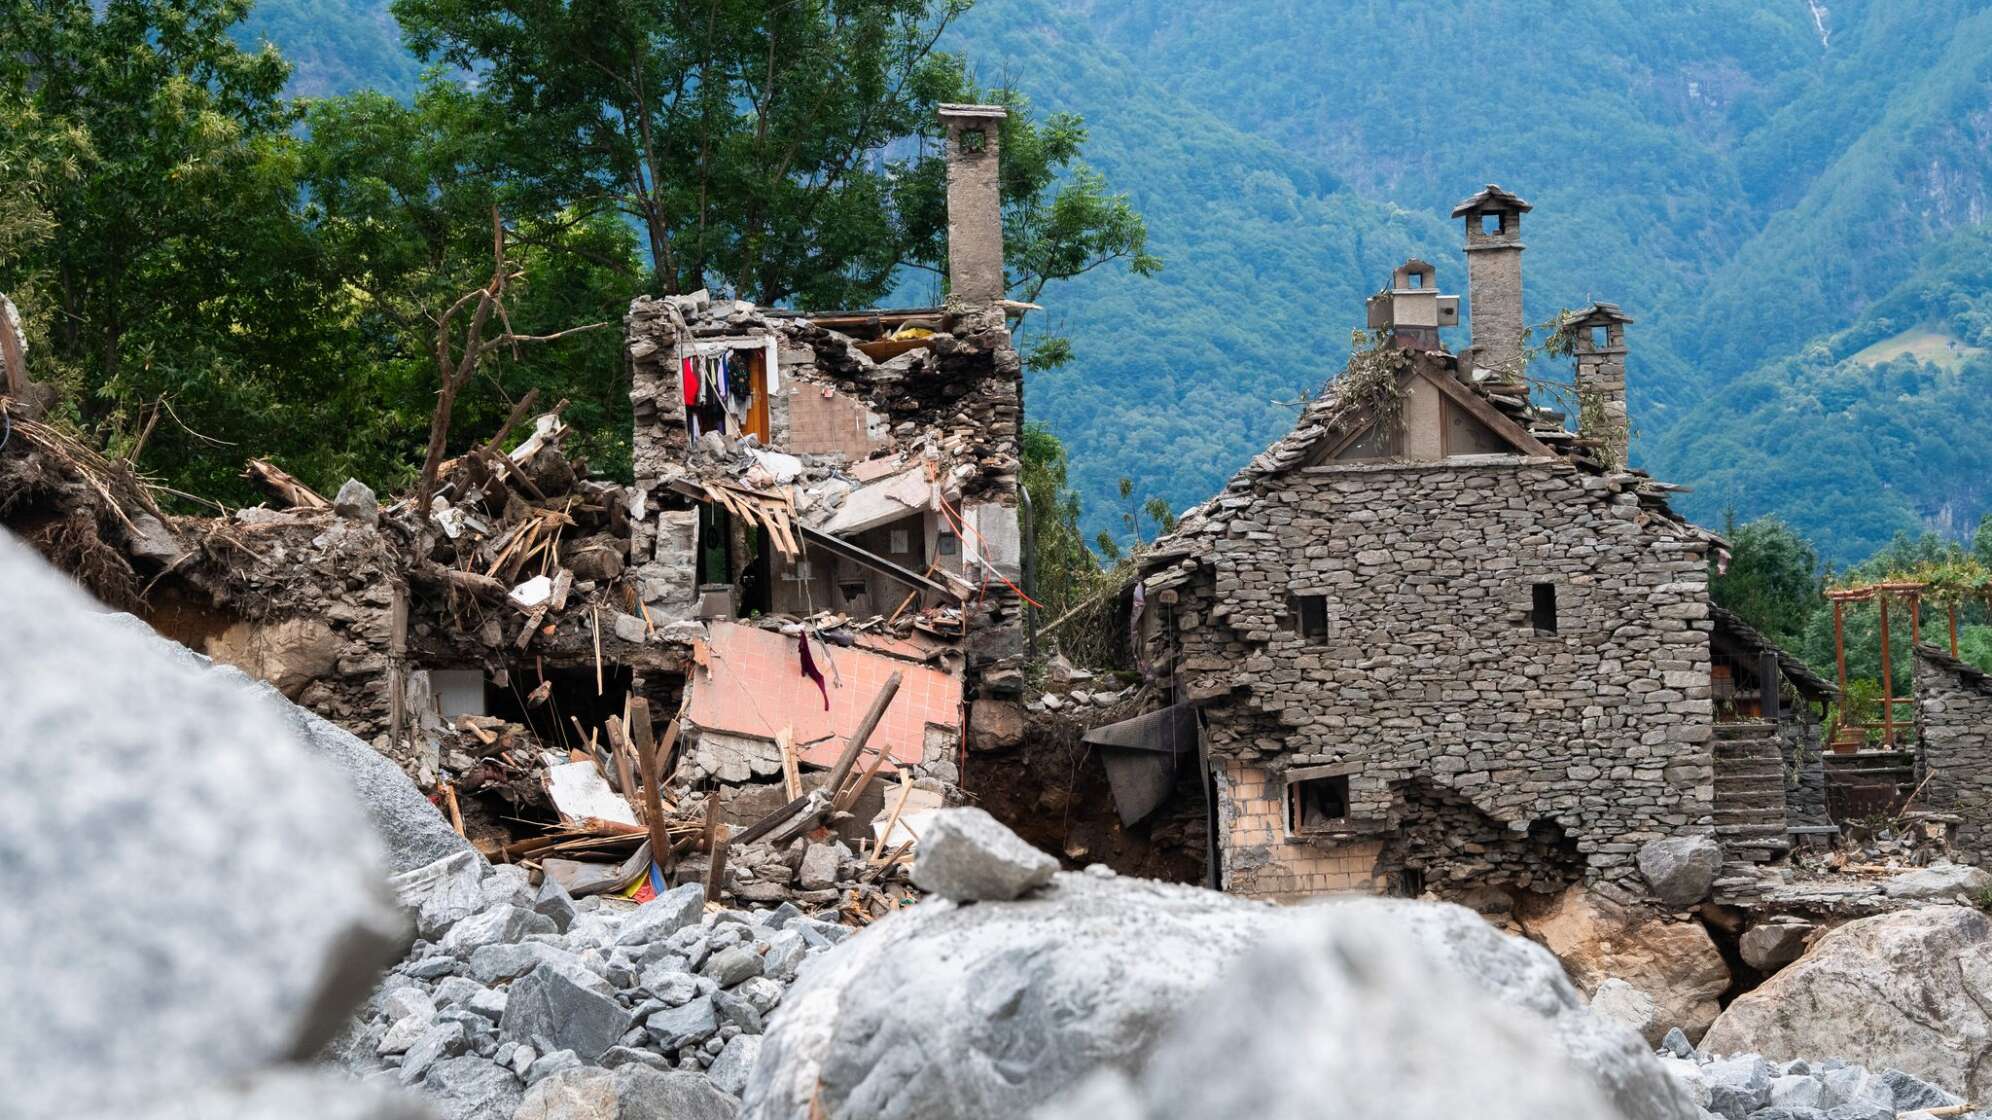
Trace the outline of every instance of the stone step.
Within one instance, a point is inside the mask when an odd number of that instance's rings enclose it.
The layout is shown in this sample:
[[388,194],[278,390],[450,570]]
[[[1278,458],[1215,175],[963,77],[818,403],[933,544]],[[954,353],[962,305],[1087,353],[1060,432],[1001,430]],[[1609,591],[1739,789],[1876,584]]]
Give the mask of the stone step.
[[1764,784],[1783,785],[1784,779],[1784,770],[1782,766],[1765,763],[1753,763],[1747,766],[1718,768],[1714,776],[1718,787],[1726,783]]
[[1783,755],[1777,743],[1773,741],[1748,741],[1746,742],[1717,742],[1714,748],[1714,756],[1718,764],[1725,760],[1760,759],[1782,759]]
[[1767,774],[1739,775],[1718,774],[1715,779],[1715,787],[1718,797],[1730,792],[1743,793],[1770,792],[1782,798],[1786,787],[1781,773]]
[[1739,826],[1763,830],[1769,834],[1781,837],[1785,836],[1788,822],[1782,809],[1747,809],[1733,810],[1718,808],[1713,815],[1718,829]]
[[1737,721],[1735,722],[1720,722],[1715,725],[1715,735],[1718,740],[1731,740],[1769,738],[1775,740],[1777,729],[1775,724],[1764,721]]
[[1715,820],[1720,821],[1737,821],[1762,819],[1768,815],[1782,822],[1785,817],[1785,799],[1781,797],[1716,797],[1715,802]]

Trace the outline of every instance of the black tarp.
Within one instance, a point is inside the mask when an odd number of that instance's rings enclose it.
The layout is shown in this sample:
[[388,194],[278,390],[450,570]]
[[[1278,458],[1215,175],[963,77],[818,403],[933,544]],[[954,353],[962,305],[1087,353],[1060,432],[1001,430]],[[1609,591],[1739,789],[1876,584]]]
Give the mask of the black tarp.
[[1194,705],[1184,703],[1087,731],[1081,741],[1100,749],[1118,814],[1124,826],[1132,826],[1147,818],[1167,800],[1182,766],[1195,764],[1199,731]]

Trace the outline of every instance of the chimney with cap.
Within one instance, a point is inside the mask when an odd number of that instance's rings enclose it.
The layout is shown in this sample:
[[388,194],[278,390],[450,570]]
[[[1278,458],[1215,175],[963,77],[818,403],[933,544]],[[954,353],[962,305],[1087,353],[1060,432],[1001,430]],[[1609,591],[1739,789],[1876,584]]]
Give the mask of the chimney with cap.
[[1576,313],[1564,322],[1561,330],[1576,361],[1575,385],[1579,403],[1578,434],[1595,442],[1595,454],[1609,470],[1623,470],[1627,467],[1630,435],[1626,385],[1626,346],[1623,327],[1634,321],[1615,304],[1599,302]]
[[1471,323],[1472,364],[1518,378],[1523,371],[1523,343],[1525,330],[1521,265],[1520,215],[1532,209],[1528,202],[1490,183],[1482,191],[1456,205],[1450,216],[1466,219],[1465,251],[1468,265],[1468,311]]
[[1008,110],[996,105],[942,104],[936,113],[946,132],[948,242],[950,305],[965,311],[990,309],[1006,296],[999,173],[999,134]]

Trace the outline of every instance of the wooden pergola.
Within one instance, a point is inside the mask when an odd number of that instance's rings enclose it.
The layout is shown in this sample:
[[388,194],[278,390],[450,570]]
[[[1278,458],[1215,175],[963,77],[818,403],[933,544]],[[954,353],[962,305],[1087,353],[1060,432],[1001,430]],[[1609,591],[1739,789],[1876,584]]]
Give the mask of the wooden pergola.
[[[1915,704],[1914,697],[1894,697],[1893,690],[1890,626],[1890,603],[1899,598],[1907,604],[1911,616],[1912,648],[1920,642],[1920,601],[1927,584],[1910,581],[1888,581],[1858,587],[1830,590],[1825,593],[1834,608],[1834,634],[1838,683],[1843,699],[1847,689],[1847,667],[1844,628],[1844,616],[1847,603],[1875,601],[1879,604],[1880,673],[1883,741],[1889,750],[1897,746],[1895,708],[1898,703]],[[1950,609],[1950,639],[1953,656],[1957,650],[1957,614],[1954,604]],[[1840,751],[1843,744],[1836,739],[1832,749]]]

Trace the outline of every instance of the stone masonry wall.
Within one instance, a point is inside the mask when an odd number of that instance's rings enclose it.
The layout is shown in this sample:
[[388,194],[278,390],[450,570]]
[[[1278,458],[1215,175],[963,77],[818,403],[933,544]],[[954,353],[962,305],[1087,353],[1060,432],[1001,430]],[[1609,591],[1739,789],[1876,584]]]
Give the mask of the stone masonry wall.
[[[1205,553],[1181,562],[1197,573],[1179,588],[1180,679],[1189,695],[1204,698],[1211,754],[1268,769],[1358,762],[1350,783],[1351,823],[1380,836],[1401,827],[1407,811],[1399,786],[1416,777],[1455,794],[1521,839],[1553,827],[1581,854],[1587,878],[1631,878],[1633,853],[1650,839],[1707,830],[1712,824],[1713,770],[1705,541],[1688,527],[1642,508],[1635,494],[1560,461],[1505,456],[1427,463],[1336,464],[1295,468],[1259,484],[1257,493],[1220,495]],[[1324,595],[1327,632],[1319,641],[1299,635],[1289,596]],[[1556,586],[1559,629],[1538,635],[1531,624],[1532,584]],[[1227,865],[1267,862],[1265,837],[1237,831]]]
[[1923,807],[1963,817],[1952,844],[1959,854],[1981,865],[1992,863],[1992,678],[1958,662],[1917,649],[1915,667],[1915,687],[1918,700],[1918,737],[1921,747],[1919,779],[1927,782],[1919,799]]
[[1784,764],[1787,819],[1793,825],[1823,826],[1832,823],[1827,806],[1827,783],[1822,747],[1822,727],[1801,702],[1798,711],[1790,714],[1778,723],[1778,737]]

